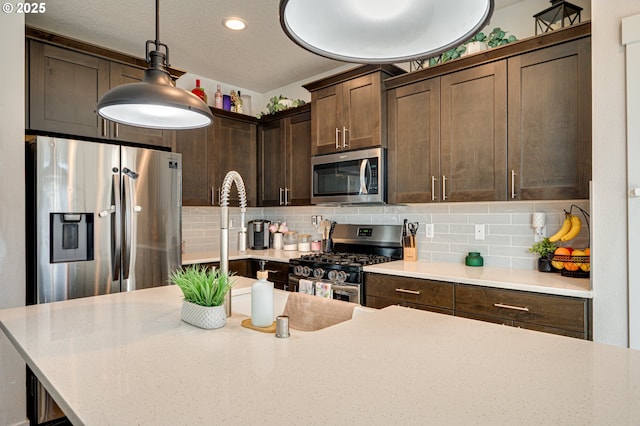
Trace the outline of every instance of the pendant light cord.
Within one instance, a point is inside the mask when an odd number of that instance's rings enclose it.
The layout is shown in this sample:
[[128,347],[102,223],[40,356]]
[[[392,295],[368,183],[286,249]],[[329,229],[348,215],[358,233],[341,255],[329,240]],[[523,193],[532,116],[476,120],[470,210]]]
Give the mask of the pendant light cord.
[[150,45],[151,44],[155,45],[155,49],[152,51],[160,52],[160,48],[164,47],[165,52],[164,56],[164,60],[162,62],[162,67],[166,68],[170,67],[169,54],[169,49],[167,45],[160,42],[160,4],[159,6],[160,0],[155,0],[155,40],[147,40],[146,45],[146,60],[148,64],[152,64]]
[[160,47],[160,35],[159,37],[160,29],[160,19],[159,4],[159,0],[156,0],[155,5],[156,3],[156,23],[155,21],[156,26],[155,35],[155,42],[156,50],[159,51]]

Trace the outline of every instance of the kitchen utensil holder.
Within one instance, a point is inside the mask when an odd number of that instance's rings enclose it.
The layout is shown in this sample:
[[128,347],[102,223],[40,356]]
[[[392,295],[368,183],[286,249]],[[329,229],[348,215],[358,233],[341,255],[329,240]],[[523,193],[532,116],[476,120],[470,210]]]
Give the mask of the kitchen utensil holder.
[[403,237],[403,261],[416,262],[418,259],[418,255],[416,239],[415,235],[409,235]]

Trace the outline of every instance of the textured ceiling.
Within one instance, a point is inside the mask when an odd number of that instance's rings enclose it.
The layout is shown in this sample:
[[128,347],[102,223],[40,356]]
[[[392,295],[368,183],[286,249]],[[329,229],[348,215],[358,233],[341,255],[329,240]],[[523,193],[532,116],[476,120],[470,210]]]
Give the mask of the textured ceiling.
[[[227,83],[260,93],[264,93],[338,67],[345,64],[309,53],[289,40],[280,27],[278,14],[279,0],[192,0],[187,2],[175,0],[161,0],[160,5],[160,41],[169,46],[171,65],[210,79]],[[26,16],[26,24],[32,26],[140,57],[144,57],[145,41],[155,39],[155,2],[150,0],[143,1],[119,0],[48,0],[46,13]],[[247,28],[240,32],[233,32],[222,27],[223,17],[240,16],[248,22]],[[504,7],[522,0],[496,0],[496,8]]]

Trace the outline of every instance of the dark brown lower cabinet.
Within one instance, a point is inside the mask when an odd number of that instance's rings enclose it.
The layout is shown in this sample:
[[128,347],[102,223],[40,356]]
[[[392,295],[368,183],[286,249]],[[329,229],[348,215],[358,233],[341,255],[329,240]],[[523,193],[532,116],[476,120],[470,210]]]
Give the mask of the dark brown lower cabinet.
[[[274,287],[281,290],[294,291],[295,289],[290,289],[288,282],[289,264],[284,262],[266,261],[265,269],[268,271],[268,280],[274,283]],[[257,278],[257,271],[260,270],[260,259],[248,259],[248,273],[247,277],[253,278]]]
[[[229,260],[229,271],[235,273],[235,275],[246,277],[249,270],[248,265],[248,259],[243,259],[239,260]],[[210,268],[212,267],[219,268],[221,262],[207,262],[200,265]]]
[[590,299],[552,295],[516,290],[511,290],[455,283],[371,273],[366,273],[365,279],[366,289],[366,306],[379,309],[392,305],[397,305],[453,315],[466,318],[583,339],[592,340],[592,304]]
[[470,285],[456,284],[456,300],[455,315],[524,328],[584,339],[591,339],[590,320],[591,308],[590,301],[586,299],[493,288]]
[[454,311],[454,284],[451,283],[388,275],[367,273],[365,277],[366,306],[376,308],[382,308],[392,305],[398,305],[452,315]]

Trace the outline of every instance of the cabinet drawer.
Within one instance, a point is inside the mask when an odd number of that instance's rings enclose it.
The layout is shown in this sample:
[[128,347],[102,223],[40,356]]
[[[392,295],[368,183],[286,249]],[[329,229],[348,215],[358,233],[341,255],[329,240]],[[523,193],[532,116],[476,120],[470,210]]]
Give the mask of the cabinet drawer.
[[587,325],[588,305],[586,300],[582,299],[517,291],[457,284],[455,292],[456,304],[456,315],[459,311],[461,316],[465,313],[506,321],[514,321],[513,325],[544,331],[544,327],[557,328],[587,334]]
[[390,306],[394,305],[427,311],[450,315],[453,315],[454,313],[452,309],[447,309],[431,306],[402,301],[375,296],[367,295],[366,300],[366,306],[371,308],[380,309]]
[[365,279],[365,292],[368,300],[369,296],[380,297],[392,300],[394,304],[400,304],[406,306],[410,304],[423,305],[452,310],[454,305],[454,284],[450,283],[420,279],[379,274],[367,273]]

